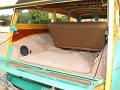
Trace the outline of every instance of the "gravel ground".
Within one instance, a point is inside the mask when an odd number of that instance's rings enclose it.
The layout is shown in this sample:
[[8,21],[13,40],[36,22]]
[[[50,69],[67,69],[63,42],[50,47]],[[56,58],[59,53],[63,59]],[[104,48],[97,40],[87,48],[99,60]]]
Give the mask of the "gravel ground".
[[[8,33],[6,32],[0,32],[0,44],[6,40],[8,39]],[[6,43],[2,45],[0,45],[0,57],[4,57],[5,55],[6,48],[4,47],[6,47]],[[0,84],[0,90],[5,90],[5,87],[4,86]],[[11,89],[11,88],[7,90],[19,90],[17,88],[13,88]],[[1,79],[0,77],[0,81],[3,81]],[[0,73],[1,73],[1,72],[0,71]]]
[[[8,33],[1,33],[0,31],[0,44],[6,39],[7,39],[7,37]],[[0,45],[0,53],[0,57],[4,57],[5,55],[5,47],[4,49],[5,43],[4,45]],[[0,90],[5,90],[5,87],[2,87],[4,86],[0,84]],[[1,80],[0,79],[0,81],[1,81]]]

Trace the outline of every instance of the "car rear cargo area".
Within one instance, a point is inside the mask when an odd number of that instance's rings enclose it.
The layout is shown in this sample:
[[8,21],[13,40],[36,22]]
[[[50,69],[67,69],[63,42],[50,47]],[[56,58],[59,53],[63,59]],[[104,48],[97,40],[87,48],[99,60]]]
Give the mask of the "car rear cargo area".
[[[64,49],[56,47],[54,44],[50,34],[48,33],[44,33],[46,34],[36,34],[25,38],[14,43],[13,53],[13,57],[11,57],[15,60],[18,60],[33,64],[40,66],[43,66],[48,68],[52,68],[58,70],[59,70],[76,74],[81,75],[94,76],[100,59],[101,53],[102,52],[92,52],[76,50],[68,49]],[[106,46],[103,52],[105,52],[104,53],[102,57],[101,63],[98,71],[97,74],[98,77],[104,77],[105,71],[104,67],[105,65],[107,47]],[[27,46],[28,48],[31,52],[26,56],[22,56],[20,52],[20,47],[22,46]]]

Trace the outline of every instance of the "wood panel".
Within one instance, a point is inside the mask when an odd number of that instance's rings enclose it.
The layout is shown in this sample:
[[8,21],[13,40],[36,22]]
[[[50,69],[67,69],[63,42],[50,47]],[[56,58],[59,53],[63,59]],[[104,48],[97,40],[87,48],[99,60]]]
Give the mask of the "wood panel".
[[14,42],[28,36],[35,34],[44,33],[49,32],[48,29],[48,25],[46,24],[18,24],[16,25],[18,29],[18,31],[16,32],[14,32],[12,40],[12,42]]
[[36,29],[48,29],[48,25],[46,24],[18,24],[16,25],[18,29],[23,30]]
[[18,32],[14,32],[12,40],[12,42],[14,42],[28,36],[35,34],[44,33],[49,32],[48,29],[28,29],[30,30],[26,29],[19,29]]

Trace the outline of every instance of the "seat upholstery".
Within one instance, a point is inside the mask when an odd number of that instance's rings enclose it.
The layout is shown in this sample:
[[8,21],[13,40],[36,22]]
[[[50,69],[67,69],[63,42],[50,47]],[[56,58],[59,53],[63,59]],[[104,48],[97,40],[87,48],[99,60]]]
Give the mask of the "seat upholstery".
[[65,48],[77,49],[81,50],[94,51],[99,51],[104,47],[105,43],[105,32],[107,29],[107,23],[99,22],[86,22],[82,23],[52,23],[47,26],[49,26],[49,30],[56,46],[58,47]]

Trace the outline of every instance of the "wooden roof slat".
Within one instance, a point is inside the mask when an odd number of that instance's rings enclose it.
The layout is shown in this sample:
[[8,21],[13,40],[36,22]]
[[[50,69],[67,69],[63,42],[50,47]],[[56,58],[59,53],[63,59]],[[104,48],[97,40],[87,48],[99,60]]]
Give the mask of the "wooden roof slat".
[[102,0],[19,0],[17,3],[17,4],[4,7],[0,7],[0,9],[13,8],[31,9],[46,11],[52,12],[56,11],[56,13],[64,14],[66,15],[70,14],[73,17],[78,18],[79,16],[94,15],[94,14],[103,15],[106,17],[107,11],[107,7],[102,5],[102,3],[103,5]]
[[[38,5],[48,5],[48,4],[55,4],[55,3],[65,3],[66,2],[82,1],[82,0],[32,0],[32,1],[30,1],[28,0],[28,2],[18,3],[13,5],[9,5],[9,6],[0,6],[0,9],[10,9],[10,8],[25,8],[25,7],[38,6]],[[24,0],[23,0],[24,1]],[[26,0],[25,1],[26,1]]]

